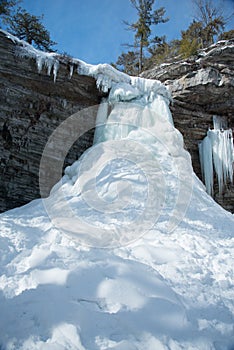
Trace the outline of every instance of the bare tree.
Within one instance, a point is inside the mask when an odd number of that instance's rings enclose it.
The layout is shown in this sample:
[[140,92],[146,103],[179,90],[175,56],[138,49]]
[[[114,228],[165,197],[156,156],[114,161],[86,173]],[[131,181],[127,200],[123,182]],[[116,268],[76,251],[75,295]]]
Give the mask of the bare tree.
[[221,1],[219,5],[215,5],[213,0],[192,0],[195,8],[195,15],[194,17],[196,21],[201,23],[203,28],[201,41],[203,46],[207,46],[213,43],[215,37],[223,31],[227,23],[231,16],[225,16],[224,11],[225,6]]

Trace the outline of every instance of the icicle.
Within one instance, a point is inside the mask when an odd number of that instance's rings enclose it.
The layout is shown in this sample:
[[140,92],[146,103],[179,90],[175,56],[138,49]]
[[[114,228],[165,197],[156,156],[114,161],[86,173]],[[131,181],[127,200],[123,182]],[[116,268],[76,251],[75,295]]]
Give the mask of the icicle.
[[94,138],[93,144],[95,144],[99,143],[103,141],[103,130],[106,124],[106,122],[108,115],[108,106],[107,99],[103,99],[98,109],[98,111],[96,119],[96,124]]
[[106,75],[102,74],[98,74],[96,78],[96,82],[97,88],[101,90],[105,93],[107,93],[111,87],[112,86],[112,82],[110,78]]
[[64,109],[67,107],[67,100],[65,99],[62,100],[62,105]]
[[209,136],[206,136],[202,143],[200,145],[200,151],[202,162],[202,170],[206,187],[207,191],[208,194],[213,195],[213,172],[212,153],[212,145]]
[[56,82],[57,74],[59,67],[59,63],[56,59],[54,62],[53,69],[54,82]]
[[204,166],[203,151],[203,142],[200,142],[198,145],[199,151],[199,155],[201,170],[202,178],[204,182]]
[[45,64],[47,68],[47,75],[50,76],[53,64],[53,61],[49,59],[46,59]]
[[227,135],[227,161],[228,165],[227,174],[232,184],[233,182],[233,171],[234,153],[234,145],[233,134],[231,129],[229,129]]
[[228,128],[227,126],[227,122],[225,118],[215,115],[213,117],[213,124],[214,130],[220,130],[224,129],[223,130]]
[[70,66],[70,70],[69,79],[71,79],[73,75],[74,70],[74,66],[72,63]]
[[43,57],[41,55],[37,55],[36,58],[37,69],[39,73],[42,71],[43,63]]
[[97,87],[103,91],[103,92],[107,92],[111,90],[113,86],[123,84],[126,86],[130,85],[127,90],[132,92],[137,90],[137,98],[144,96],[144,103],[153,102],[157,94],[161,95],[169,100],[171,99],[171,95],[168,89],[161,82],[154,80],[150,79],[146,79],[139,77],[132,77],[122,72],[120,72],[113,67],[107,64],[90,65],[78,59],[77,70],[78,74],[83,75],[91,76],[95,78]]

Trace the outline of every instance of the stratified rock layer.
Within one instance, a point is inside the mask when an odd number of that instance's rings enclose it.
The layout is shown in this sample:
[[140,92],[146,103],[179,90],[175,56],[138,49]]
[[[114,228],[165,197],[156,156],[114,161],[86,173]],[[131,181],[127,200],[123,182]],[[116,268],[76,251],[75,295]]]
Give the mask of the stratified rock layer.
[[[198,144],[206,135],[208,128],[213,128],[213,115],[223,116],[227,121],[229,127],[234,131],[234,40],[229,41],[222,41],[199,53],[198,57],[191,58],[187,61],[180,61],[168,64],[164,64],[156,67],[143,73],[142,76],[148,78],[157,79],[165,83],[171,91],[173,98],[173,102],[171,109],[175,125],[184,136],[185,145],[192,157],[193,167],[197,175],[201,178],[201,172],[198,149]],[[217,179],[215,179],[215,200],[225,208],[230,211],[234,212],[234,188],[233,184],[228,184],[221,196],[218,192]]]
[[[0,212],[24,204],[40,196],[38,178],[40,161],[43,150],[50,135],[63,121],[71,115],[90,106],[96,105],[100,102],[101,94],[96,87],[95,79],[74,74],[70,80],[68,67],[62,56],[56,82],[55,84],[52,76],[48,76],[46,70],[38,73],[35,60],[28,58],[16,57],[16,45],[1,32],[0,34],[0,120]],[[66,162],[71,163],[81,155],[87,147],[91,145],[93,137],[93,130],[90,130],[79,139],[68,154]],[[95,113],[90,113],[87,117],[95,119]],[[81,130],[85,126],[81,125]]]

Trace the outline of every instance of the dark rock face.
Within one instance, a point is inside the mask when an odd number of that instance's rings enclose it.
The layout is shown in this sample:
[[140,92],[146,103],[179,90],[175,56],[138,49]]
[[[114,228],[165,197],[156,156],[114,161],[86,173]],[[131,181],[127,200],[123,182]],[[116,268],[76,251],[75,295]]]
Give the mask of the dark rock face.
[[[66,118],[79,111],[100,103],[101,94],[96,87],[96,83],[94,79],[74,73],[72,79],[69,78],[69,71],[66,64],[61,61],[56,83],[54,83],[52,76],[48,76],[44,70],[38,75],[36,64],[33,59],[16,57],[15,53],[16,45],[1,32],[0,33],[0,119],[0,212],[22,205],[36,198],[40,197],[38,179],[40,161],[43,150],[50,135]],[[94,130],[90,130],[77,141],[68,154],[66,164],[73,163],[92,143]],[[87,117],[95,121],[96,113],[91,113]]]
[[[213,128],[213,115],[223,116],[227,120],[228,126],[234,130],[234,40],[220,42],[201,52],[198,57],[189,60],[185,62],[181,61],[169,64],[165,64],[147,71],[142,74],[145,78],[157,79],[165,83],[171,91],[173,98],[173,102],[171,109],[175,125],[180,131],[183,134],[186,148],[190,152],[192,159],[194,171],[201,179],[201,173],[198,149],[198,144],[206,135],[208,128]],[[218,191],[217,181],[215,181],[215,200],[229,211],[234,212],[234,188],[233,184],[228,184],[223,194],[219,196]]]

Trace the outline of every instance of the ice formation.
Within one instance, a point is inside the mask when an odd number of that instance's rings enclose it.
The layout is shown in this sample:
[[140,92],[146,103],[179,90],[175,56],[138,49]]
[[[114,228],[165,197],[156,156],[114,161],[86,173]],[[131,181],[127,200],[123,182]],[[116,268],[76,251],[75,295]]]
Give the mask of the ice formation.
[[204,180],[208,194],[213,195],[214,173],[217,175],[219,190],[219,194],[223,193],[224,186],[226,185],[228,181],[233,182],[233,167],[234,157],[233,134],[232,129],[227,129],[227,124],[224,118],[223,118],[214,115],[213,120],[214,129],[209,129],[205,138],[199,145],[199,151],[201,167]]
[[[94,146],[85,152],[81,158],[66,169],[65,174],[46,200],[38,199],[24,206],[0,215],[0,305],[0,348],[8,350],[46,349],[89,350],[143,350],[205,349],[228,350],[233,347],[233,242],[233,216],[224,210],[207,195],[201,183],[193,173],[189,154],[183,149],[183,137],[174,127],[168,105],[169,95],[165,87],[159,82],[129,77],[106,65],[91,66],[81,63],[79,70],[97,78],[99,87],[109,92],[108,99],[101,104],[98,113]],[[56,134],[48,142],[48,147],[56,159]],[[77,125],[81,111],[69,118]],[[45,164],[50,167],[49,159],[45,157]],[[64,131],[65,123],[58,131]],[[73,129],[68,127],[70,136]],[[98,249],[106,246],[110,249]]]
[[57,75],[59,68],[59,55],[55,53],[53,53],[43,52],[34,48],[34,47],[23,40],[18,39],[17,37],[3,30],[0,30],[2,32],[10,39],[15,43],[17,44],[16,54],[21,57],[24,57],[33,58],[36,62],[38,72],[40,73],[44,66],[47,70],[47,74],[50,75],[52,70],[53,72],[54,82],[56,81]]
[[[69,77],[72,78],[74,71],[74,66],[77,66],[77,73],[83,75],[91,76],[95,78],[98,89],[99,88],[104,92],[109,92],[115,84],[122,84],[121,89],[128,89],[125,93],[125,101],[147,96],[148,101],[152,101],[157,94],[160,94],[170,100],[170,93],[163,84],[158,81],[146,79],[138,77],[132,77],[124,73],[117,70],[108,64],[91,65],[79,59],[71,58],[68,63],[70,66],[70,70]],[[44,66],[47,70],[47,74],[50,75],[53,70],[54,81],[56,81],[61,57],[56,53],[51,53],[43,52],[34,48],[34,47],[23,40],[21,40],[9,33],[0,29],[7,37],[17,44],[16,52],[19,56],[33,58],[36,62],[37,67],[39,74],[42,70]],[[118,101],[120,91],[115,90],[115,100]]]
[[[125,245],[139,237],[156,224],[157,220],[161,214],[168,217],[168,224],[164,230],[170,232],[182,218],[186,211],[187,205],[190,199],[193,182],[192,168],[189,154],[184,149],[182,136],[174,127],[172,118],[169,108],[170,94],[164,85],[158,81],[129,76],[118,71],[107,64],[92,66],[80,61],[79,73],[95,77],[98,83],[99,88],[109,92],[108,98],[101,103],[96,120],[96,129],[94,139],[94,146],[76,162],[65,170],[65,175],[60,183],[55,186],[50,197],[45,202],[47,210],[55,225],[74,235],[78,241],[84,239],[84,232],[86,232],[84,244],[103,247]],[[90,214],[98,227],[93,228],[85,218],[87,213],[81,214],[88,203]],[[70,226],[70,217],[77,212],[76,220]],[[48,158],[43,164],[48,167]],[[138,196],[135,190],[138,183]],[[51,144],[57,142],[51,138]],[[49,143],[48,150],[52,149]],[[118,162],[122,165],[119,169]],[[170,178],[166,172],[170,172]],[[123,180],[123,171],[125,175]]]

